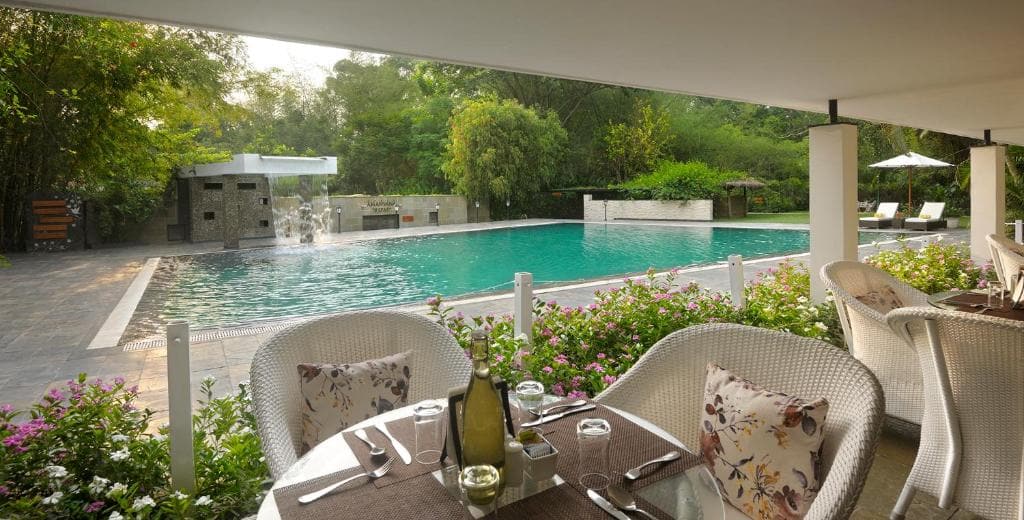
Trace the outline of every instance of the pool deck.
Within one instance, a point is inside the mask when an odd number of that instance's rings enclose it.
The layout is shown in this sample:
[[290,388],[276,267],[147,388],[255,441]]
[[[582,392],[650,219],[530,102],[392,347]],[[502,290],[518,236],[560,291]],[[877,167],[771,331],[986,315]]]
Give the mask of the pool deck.
[[[120,375],[130,384],[140,385],[140,403],[155,411],[156,423],[164,421],[167,413],[166,349],[160,346],[128,350],[122,347],[89,348],[108,321],[124,320],[113,312],[120,307],[124,312],[123,298],[150,258],[222,251],[220,242],[161,246],[118,247],[57,254],[9,254],[13,266],[0,271],[0,402],[23,408],[38,400],[48,388],[59,386],[82,371],[93,377],[111,378]],[[248,379],[249,365],[258,343],[271,332],[248,334],[239,335],[193,343],[191,352],[193,393],[206,375],[217,378],[215,392],[222,395]],[[886,518],[913,460],[917,442],[886,434],[855,518]],[[534,220],[358,232],[332,235],[324,242],[341,243],[362,240],[401,237],[575,221]],[[537,298],[555,300],[564,305],[584,305],[592,301],[594,291],[622,285],[621,278],[537,290]],[[508,292],[450,301],[454,308],[468,315],[511,313],[512,295]],[[728,267],[720,264],[682,270],[680,282],[694,281],[712,290],[728,291]],[[807,225],[721,223],[626,222],[620,224],[735,227],[770,229],[807,229]],[[954,512],[935,509],[934,500],[921,495],[915,502],[908,518],[952,518]],[[780,260],[776,258],[745,262],[747,279]],[[243,240],[242,247],[275,246],[275,240]],[[939,232],[953,240],[967,240],[965,229]],[[873,246],[860,246],[860,257],[876,252]],[[402,307],[417,312],[425,312],[425,305]],[[957,519],[971,518],[963,513],[954,514]],[[807,255],[793,255],[797,260]]]

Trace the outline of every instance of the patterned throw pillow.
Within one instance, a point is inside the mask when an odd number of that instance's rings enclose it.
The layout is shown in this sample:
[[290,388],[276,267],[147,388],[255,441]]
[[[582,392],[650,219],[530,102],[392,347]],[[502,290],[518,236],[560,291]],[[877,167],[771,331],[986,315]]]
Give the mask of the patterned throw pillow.
[[705,408],[700,429],[700,443],[704,460],[714,476],[724,499],[754,520],[794,520],[803,518],[819,490],[820,474],[820,452],[828,403],[824,398],[809,401],[764,389],[737,376],[711,362],[708,366],[704,401]]
[[856,299],[873,309],[883,314],[887,314],[890,311],[905,306],[900,298],[890,286],[886,285],[877,290],[872,291],[860,296],[856,296]]
[[303,399],[302,408],[302,453],[307,451],[322,441],[360,421],[408,404],[410,369],[408,361],[411,352],[404,352],[379,359],[349,364],[301,364],[297,366],[300,379],[300,388]]

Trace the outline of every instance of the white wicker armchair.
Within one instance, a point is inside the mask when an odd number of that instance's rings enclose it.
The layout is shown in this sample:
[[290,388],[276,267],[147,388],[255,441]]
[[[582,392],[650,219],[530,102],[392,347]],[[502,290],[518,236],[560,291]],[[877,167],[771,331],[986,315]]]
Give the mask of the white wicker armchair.
[[671,334],[658,342],[630,370],[594,399],[651,421],[693,449],[698,448],[699,428],[707,363],[713,361],[743,377],[773,390],[809,398],[825,397],[831,403],[825,429],[822,463],[823,484],[805,519],[809,520],[844,519],[851,515],[872,463],[884,416],[883,391],[870,371],[847,353],[823,342],[782,332],[732,324],[713,324],[688,328]]
[[912,345],[920,358],[925,384],[925,415],[917,457],[891,516],[894,520],[903,518],[917,490],[939,497],[939,506],[945,508],[953,504],[990,519],[1024,519],[1024,489],[1021,476],[1024,445],[1024,322],[967,313],[920,307],[893,310],[887,317],[888,323]]
[[251,367],[251,389],[259,433],[268,464],[274,478],[278,478],[298,459],[301,442],[301,399],[297,364],[307,362],[345,363],[362,361],[411,350],[412,374],[409,387],[409,403],[446,396],[449,388],[465,384],[470,379],[471,365],[463,350],[445,328],[420,315],[391,311],[357,311],[326,316],[292,326],[274,335],[257,348]]
[[917,425],[921,423],[924,404],[922,381],[917,356],[898,335],[894,334],[886,322],[885,315],[859,301],[856,297],[889,285],[905,306],[927,305],[927,295],[881,270],[864,263],[848,261],[827,263],[821,270],[821,276],[827,288],[832,292],[843,329],[845,340],[851,354],[867,366],[878,378],[885,393],[887,415]]
[[1024,264],[1024,245],[1015,242],[1001,235],[991,234],[986,236],[992,257],[993,266],[996,272],[998,279],[1006,290],[1009,290],[1011,295],[1015,294],[1016,285],[1020,282],[1019,277]]

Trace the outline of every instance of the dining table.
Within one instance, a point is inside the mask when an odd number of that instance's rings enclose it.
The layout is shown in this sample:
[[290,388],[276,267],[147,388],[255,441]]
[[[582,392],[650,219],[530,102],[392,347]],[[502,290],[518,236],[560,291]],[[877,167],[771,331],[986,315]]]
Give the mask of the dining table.
[[952,290],[929,295],[928,302],[931,306],[946,310],[978,314],[1020,321],[1024,321],[1024,308],[1013,303],[1017,298],[1007,293],[1001,297],[994,295],[990,300],[987,291],[982,290]]
[[[331,513],[304,514],[293,496],[286,493],[289,489],[298,489],[303,493],[315,490],[336,480],[335,475],[344,470],[356,471],[369,456],[355,451],[368,448],[352,438],[352,432],[362,429],[372,432],[376,424],[387,423],[410,417],[414,411],[412,404],[367,419],[328,438],[300,457],[274,484],[263,500],[257,516],[257,520],[275,520],[295,518],[342,518],[348,516]],[[683,443],[653,423],[627,412],[609,407],[601,407],[659,438],[680,449],[691,462],[675,473],[630,491],[644,504],[653,505],[660,518],[716,520],[725,518],[725,506],[711,473]],[[566,517],[583,518],[585,513],[592,518],[612,518],[588,500],[571,500],[572,506],[566,506],[564,497],[578,498],[569,482],[557,475],[552,479],[547,479],[539,489],[528,478],[523,486],[514,490],[506,488],[505,495],[526,496],[528,489],[547,490],[552,487],[564,494],[560,506],[564,512],[566,507],[580,508],[580,512],[573,511]],[[343,487],[324,500],[343,500],[352,489],[373,492],[373,486],[382,484],[362,478]],[[558,420],[571,422],[559,426],[573,429],[578,420],[589,414],[582,412]],[[434,518],[442,515],[431,515],[429,501],[423,501],[416,517]],[[561,451],[577,449],[574,440],[554,446]],[[631,467],[611,467],[610,471],[620,479]],[[397,497],[401,497],[401,481],[383,484],[394,489]],[[613,429],[610,450],[630,451],[616,445],[616,437]],[[464,518],[479,517],[478,511],[461,506],[466,512]],[[504,514],[503,507],[498,510],[498,519],[517,518],[521,516]],[[450,510],[460,499],[449,493],[452,504],[445,504]],[[384,442],[389,456],[395,456],[392,444]],[[436,476],[438,489],[443,489],[442,477]],[[289,504],[278,503],[282,496],[288,496]],[[396,467],[404,463],[396,456],[393,463]],[[558,424],[553,422],[541,426],[546,428]],[[411,452],[415,446],[406,446]],[[450,465],[447,470],[458,469]],[[393,518],[403,518],[399,513]],[[445,470],[434,472],[439,475]]]

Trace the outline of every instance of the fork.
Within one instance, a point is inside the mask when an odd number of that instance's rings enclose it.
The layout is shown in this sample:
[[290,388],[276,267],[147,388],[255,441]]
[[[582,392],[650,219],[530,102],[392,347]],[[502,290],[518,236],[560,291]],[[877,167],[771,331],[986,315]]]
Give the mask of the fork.
[[316,500],[330,493],[339,487],[358,478],[368,477],[372,480],[382,477],[392,468],[394,458],[388,458],[381,466],[372,471],[356,475],[337,482],[319,490],[299,497],[298,500],[300,503],[307,504]]

